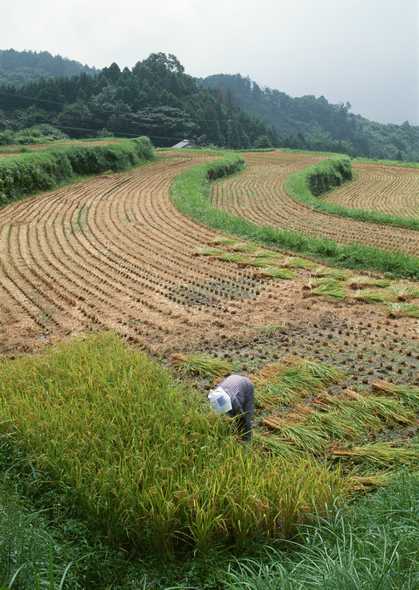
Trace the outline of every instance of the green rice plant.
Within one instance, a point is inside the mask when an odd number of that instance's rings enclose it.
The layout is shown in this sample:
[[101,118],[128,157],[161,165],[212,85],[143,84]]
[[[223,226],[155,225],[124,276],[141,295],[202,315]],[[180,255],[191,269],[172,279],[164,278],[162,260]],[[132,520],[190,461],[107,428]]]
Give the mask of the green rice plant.
[[397,298],[394,292],[388,289],[382,288],[384,289],[367,289],[358,291],[354,294],[354,298],[360,301],[368,303],[385,303],[393,301]]
[[346,294],[345,286],[338,280],[330,278],[321,278],[313,281],[312,286],[313,287],[310,292],[311,295],[324,296],[329,297],[340,300],[345,298]]
[[234,263],[242,265],[248,265],[249,261],[249,258],[240,253],[232,252],[225,252],[216,257],[219,258],[217,259],[227,262]]
[[393,318],[406,317],[419,318],[419,305],[410,303],[394,303],[388,305],[388,315]]
[[283,266],[290,268],[303,269],[312,269],[317,268],[317,263],[314,262],[308,259],[297,257],[292,257],[288,258],[284,261]]
[[270,267],[263,268],[260,272],[261,275],[269,277],[276,279],[280,279],[289,280],[295,277],[295,273],[291,270],[277,267],[273,266],[268,266]]
[[230,421],[212,413],[202,395],[174,381],[169,372],[145,355],[131,350],[117,337],[111,334],[101,334],[63,344],[35,357],[23,357],[12,361],[0,360],[0,409],[2,416],[1,431],[11,444],[19,448],[25,461],[44,472],[51,486],[57,485],[67,495],[65,500],[94,529],[103,532],[111,542],[127,548],[174,551],[181,544],[204,551],[221,544],[246,545],[253,539],[264,537],[287,537],[293,534],[298,523],[305,522],[314,511],[321,512],[346,490],[342,476],[305,457],[291,461],[254,450],[240,444],[232,432]]
[[294,424],[284,425],[275,428],[275,436],[284,443],[292,444],[299,450],[313,454],[323,453],[330,442],[327,434],[318,429],[306,425]]
[[350,487],[354,492],[365,491],[369,491],[369,490],[387,486],[391,484],[394,479],[395,475],[395,471],[386,471],[382,472],[365,474],[357,474],[351,475],[348,479],[348,483]]
[[222,377],[232,372],[233,366],[231,362],[205,354],[184,354],[178,353],[171,356],[171,361],[174,366],[180,369],[183,374],[209,378]]
[[248,242],[235,242],[229,246],[233,251],[240,252],[245,252],[252,253],[256,251],[258,247],[256,244],[246,241]]
[[59,590],[70,587],[75,590],[81,590],[82,586],[77,580],[73,572],[74,568],[74,552],[65,544],[58,541],[53,534],[54,530],[49,528],[47,521],[43,519],[42,514],[28,510],[14,488],[13,483],[2,476],[0,487],[0,588],[18,588],[22,590]]
[[305,397],[321,392],[330,384],[339,382],[343,377],[343,373],[335,368],[323,363],[300,359],[296,357],[284,362],[266,366],[253,376],[256,387],[256,399],[258,404],[264,407],[271,408],[283,405],[290,405]]
[[217,235],[209,241],[209,243],[215,245],[219,245],[227,247],[231,246],[236,243],[238,243],[236,239],[221,235]]
[[366,288],[385,288],[391,286],[391,281],[387,279],[381,278],[374,278],[369,276],[363,275],[358,276],[354,276],[347,280],[347,285],[352,289],[360,290]]
[[333,457],[344,457],[356,462],[361,462],[381,466],[379,467],[389,468],[395,465],[405,465],[410,466],[419,465],[419,445],[415,445],[407,446],[405,442],[399,440],[399,444],[404,446],[395,446],[396,442],[377,442],[356,447],[346,448],[333,448],[329,451]]
[[216,257],[222,256],[224,254],[224,250],[217,248],[206,246],[202,247],[200,247],[196,249],[194,253],[197,255],[201,256]]
[[402,285],[394,284],[391,289],[395,296],[397,300],[403,302],[407,302],[413,299],[419,298],[419,287],[411,285]]
[[255,432],[253,437],[254,445],[261,448],[262,450],[267,451],[275,455],[288,459],[293,459],[298,456],[300,452],[296,447],[289,443],[277,439],[279,438],[271,435],[263,434],[259,432]]
[[[347,408],[341,408],[326,412],[317,412],[311,415],[307,418],[307,422],[326,433],[332,439],[345,440],[349,439],[354,440],[359,440],[364,434],[368,427],[362,419],[353,415]],[[374,420],[374,427],[380,428],[380,424],[378,420]],[[371,430],[371,423],[368,425]]]
[[388,382],[382,380],[378,380],[372,384],[373,390],[378,391],[381,393],[398,397],[404,403],[414,408],[415,410],[419,408],[419,386],[403,385],[399,385]]
[[329,267],[321,266],[322,267],[317,267],[310,273],[316,277],[335,279],[337,281],[342,281],[346,279],[350,276],[350,272],[343,270]]

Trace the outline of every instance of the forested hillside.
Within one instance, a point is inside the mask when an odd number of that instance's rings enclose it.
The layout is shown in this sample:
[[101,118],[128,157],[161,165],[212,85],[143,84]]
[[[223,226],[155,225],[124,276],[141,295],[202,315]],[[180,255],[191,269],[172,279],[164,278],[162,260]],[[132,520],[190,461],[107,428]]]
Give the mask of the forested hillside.
[[46,52],[38,52],[0,51],[0,132],[4,140],[12,142],[17,132],[30,138],[34,136],[33,127],[47,124],[56,127],[71,137],[82,137],[107,134],[126,136],[148,135],[156,145],[170,145],[186,137],[194,139],[200,144],[212,144],[234,148],[263,147],[273,146],[342,152],[355,156],[414,161],[419,161],[419,127],[406,123],[399,125],[377,123],[352,113],[350,104],[330,104],[325,97],[306,96],[294,98],[281,91],[264,88],[240,75],[216,75],[200,80],[188,75],[175,56],[157,52],[130,68],[120,69],[116,63],[100,71]]
[[131,69],[125,68],[121,71],[116,62],[93,77],[84,73],[75,77],[37,80],[18,88],[11,85],[0,87],[0,130],[25,128],[42,123],[50,123],[74,138],[111,132],[116,135],[133,136],[148,135],[156,145],[170,145],[184,138],[194,138],[200,143],[240,148],[263,144],[277,143],[275,134],[253,115],[247,115],[218,91],[204,88],[195,79],[185,73],[184,69],[175,56],[157,53],[138,63]]
[[82,73],[93,74],[96,70],[80,63],[76,61],[64,58],[59,55],[54,56],[46,51],[39,52],[29,51],[17,51],[13,49],[0,50],[0,85],[9,84],[17,86],[21,86],[27,83],[40,78],[50,78],[74,76]]
[[318,98],[312,95],[294,98],[282,92],[268,88],[263,89],[249,79],[241,76],[220,74],[208,77],[202,82],[205,87],[218,90],[228,100],[235,102],[245,111],[261,117],[267,125],[273,126],[278,133],[280,144],[289,147],[338,151],[354,155],[362,155],[376,158],[397,159],[419,161],[419,127],[411,125],[407,122],[402,125],[376,123],[350,112],[351,104],[331,104],[322,96]]

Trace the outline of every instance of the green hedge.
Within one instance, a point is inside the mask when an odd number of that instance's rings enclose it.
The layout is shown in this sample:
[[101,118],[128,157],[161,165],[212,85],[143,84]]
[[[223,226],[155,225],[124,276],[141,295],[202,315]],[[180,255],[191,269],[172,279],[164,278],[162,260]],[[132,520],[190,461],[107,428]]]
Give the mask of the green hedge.
[[300,232],[258,225],[245,219],[240,218],[213,206],[210,199],[210,181],[241,170],[244,166],[244,160],[238,155],[224,152],[222,160],[197,166],[177,176],[172,186],[172,198],[175,205],[182,213],[210,227],[279,248],[295,251],[333,265],[348,268],[373,270],[390,273],[394,276],[419,279],[419,258],[399,252],[390,252],[369,246],[358,244],[340,244],[330,239],[312,238]]
[[305,172],[310,190],[313,195],[318,196],[336,187],[341,185],[346,181],[352,179],[352,166],[349,158],[341,157],[327,160],[309,168]]
[[127,140],[119,143],[102,146],[79,145],[72,147],[45,150],[40,153],[29,153],[0,159],[0,206],[24,195],[44,190],[52,189],[61,183],[80,175],[98,174],[107,170],[118,171],[127,169],[144,160],[151,160],[154,156],[154,149],[148,137],[140,137],[133,140]]
[[350,208],[341,205],[323,201],[317,197],[345,182],[352,179],[352,167],[350,159],[344,156],[336,155],[320,163],[290,175],[285,184],[285,189],[291,197],[312,209],[334,215],[372,223],[385,224],[408,229],[419,230],[419,219],[401,217],[369,210]]

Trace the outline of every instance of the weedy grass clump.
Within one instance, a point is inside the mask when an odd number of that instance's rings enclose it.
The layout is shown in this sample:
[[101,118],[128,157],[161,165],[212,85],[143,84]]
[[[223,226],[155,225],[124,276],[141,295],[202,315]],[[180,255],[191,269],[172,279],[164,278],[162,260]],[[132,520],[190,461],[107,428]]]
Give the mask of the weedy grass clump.
[[280,551],[270,550],[265,560],[245,559],[239,561],[237,567],[228,571],[226,583],[222,587],[228,590],[335,590],[416,590],[418,586],[418,535],[417,516],[419,509],[419,474],[400,473],[386,487],[344,507],[326,519],[320,518],[316,525],[302,528],[298,537]]
[[321,512],[346,490],[343,476],[307,458],[291,461],[242,446],[232,433],[230,422],[212,414],[200,395],[174,381],[169,372],[145,355],[128,349],[116,335],[101,334],[59,345],[38,356],[0,361],[0,408],[2,415],[1,431],[31,465],[49,475],[50,486],[58,485],[68,496],[68,502],[92,527],[105,533],[109,540],[129,548],[147,548],[155,551],[174,550],[180,545],[205,551],[217,545],[242,545],[252,539],[271,537],[290,537],[298,523],[305,522],[314,511]]

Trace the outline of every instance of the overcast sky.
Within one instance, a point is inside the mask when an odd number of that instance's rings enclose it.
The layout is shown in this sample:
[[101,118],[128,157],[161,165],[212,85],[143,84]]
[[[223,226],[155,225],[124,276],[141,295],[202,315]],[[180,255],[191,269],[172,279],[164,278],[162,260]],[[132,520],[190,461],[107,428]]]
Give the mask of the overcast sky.
[[0,48],[47,50],[100,68],[115,61],[121,66],[131,66],[151,53],[160,51],[174,53],[192,76],[203,76],[216,73],[239,73],[249,76],[261,85],[280,89],[294,96],[306,94],[323,95],[333,102],[351,102],[354,111],[377,121],[401,123],[406,120],[419,125],[419,0],[157,0],[11,0],[0,0]]

